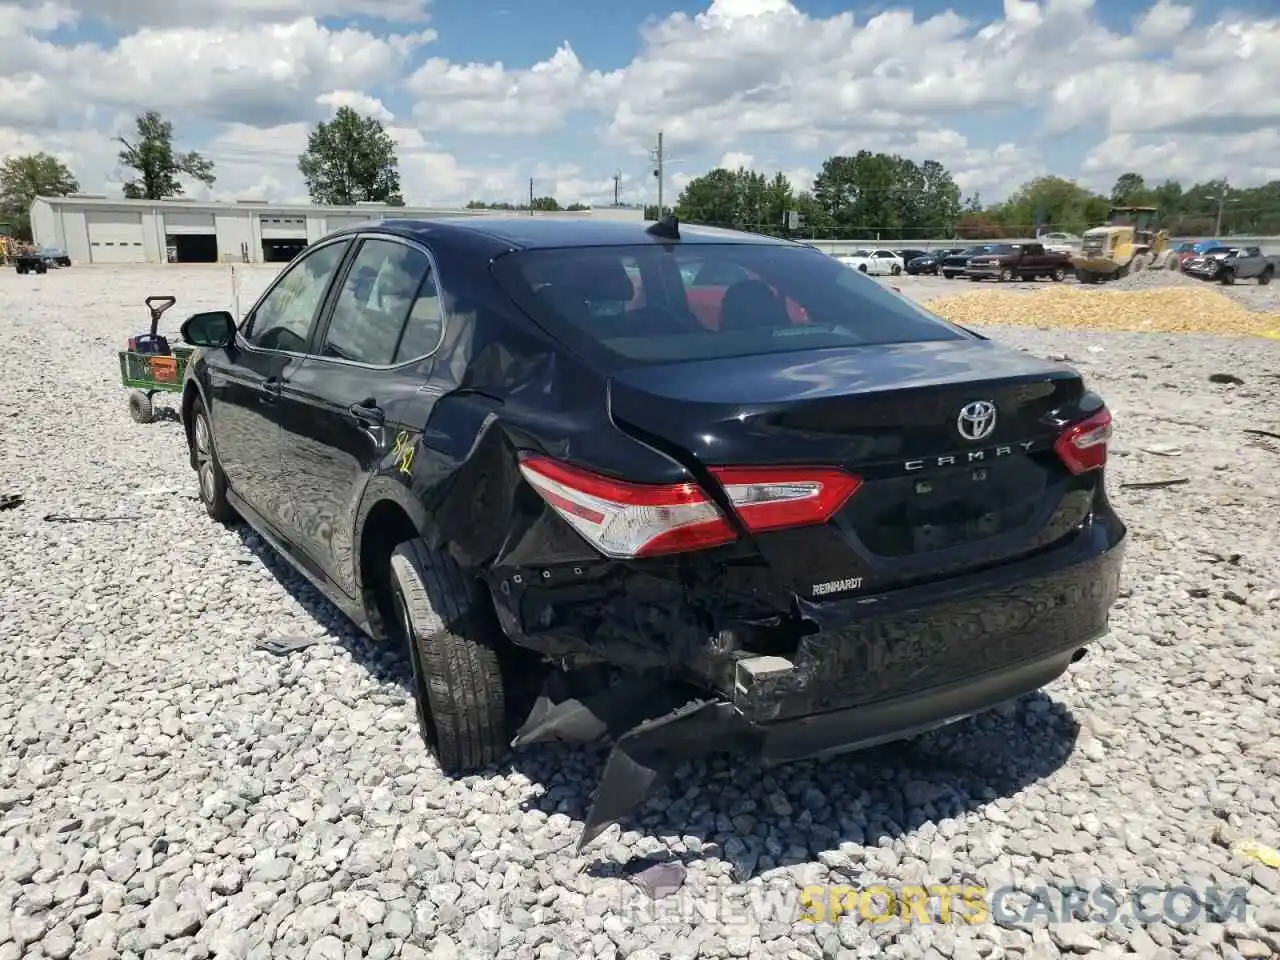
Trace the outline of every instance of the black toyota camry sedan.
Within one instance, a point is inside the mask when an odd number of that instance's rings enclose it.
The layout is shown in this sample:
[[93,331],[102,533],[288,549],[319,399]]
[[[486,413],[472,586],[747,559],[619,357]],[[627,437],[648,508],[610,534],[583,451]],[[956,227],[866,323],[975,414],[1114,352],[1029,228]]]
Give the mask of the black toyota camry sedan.
[[241,320],[220,312],[191,316],[182,335],[199,349],[186,374],[182,404],[192,466],[209,516],[248,523],[372,637],[404,645],[412,665],[420,732],[446,772],[481,769],[528,742],[606,740],[613,750],[582,835],[584,844],[642,800],[681,760],[713,750],[741,751],[771,763],[843,751],[920,732],[990,708],[1054,681],[1106,630],[1120,575],[1126,528],[1111,508],[1104,483],[1111,414],[1074,368],[1032,357],[945,321],[817,250],[785,240],[661,221],[656,224],[492,217],[386,221],[342,228],[310,246],[281,273]]

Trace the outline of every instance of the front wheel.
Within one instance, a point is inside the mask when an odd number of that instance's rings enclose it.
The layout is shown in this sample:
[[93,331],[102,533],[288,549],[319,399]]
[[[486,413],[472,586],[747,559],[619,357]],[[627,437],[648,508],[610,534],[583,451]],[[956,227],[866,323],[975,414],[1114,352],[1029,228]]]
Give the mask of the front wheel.
[[478,584],[468,580],[449,554],[428,548],[423,541],[414,539],[396,547],[391,558],[391,587],[399,631],[406,642],[413,672],[415,701],[420,733],[446,775],[457,775],[493,764],[507,753],[510,744],[500,652],[503,633]]
[[1005,283],[1014,281],[1014,274],[1012,270],[1008,268],[1003,268],[1000,273],[999,280]]
[[1262,286],[1268,285],[1271,281],[1275,270],[1270,266],[1268,266],[1259,277],[1258,284]]
[[1220,278],[1220,282],[1224,285],[1233,285],[1235,281],[1234,271],[1228,270],[1223,272]]
[[228,523],[235,519],[236,515],[227,498],[227,482],[216,453],[209,418],[202,402],[198,398],[194,404],[191,436],[198,478],[200,498],[209,516],[220,523]]

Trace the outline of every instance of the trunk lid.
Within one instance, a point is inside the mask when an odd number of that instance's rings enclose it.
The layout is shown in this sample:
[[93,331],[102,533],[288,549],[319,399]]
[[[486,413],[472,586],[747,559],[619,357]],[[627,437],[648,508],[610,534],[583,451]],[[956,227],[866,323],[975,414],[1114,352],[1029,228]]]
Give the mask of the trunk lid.
[[[691,362],[627,369],[610,381],[611,413],[619,427],[678,456],[705,481],[707,466],[837,465],[864,479],[861,487],[826,525],[774,531],[754,538],[773,572],[803,597],[823,598],[911,584],[1027,555],[1068,534],[1090,511],[1094,478],[1073,476],[1052,451],[1063,422],[1075,419],[1085,390],[1078,372],[987,341],[965,340],[884,345]],[[995,404],[995,425],[983,436],[974,418],[961,423],[961,410],[973,402]]]

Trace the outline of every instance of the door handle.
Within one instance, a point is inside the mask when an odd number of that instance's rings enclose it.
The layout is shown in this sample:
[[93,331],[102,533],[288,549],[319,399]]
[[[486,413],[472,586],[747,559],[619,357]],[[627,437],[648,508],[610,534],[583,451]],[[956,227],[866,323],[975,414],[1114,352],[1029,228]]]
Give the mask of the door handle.
[[385,421],[385,414],[383,410],[371,402],[351,404],[348,408],[349,414],[357,420],[366,425],[381,426]]
[[272,376],[259,384],[260,400],[265,403],[273,401],[281,396],[282,382],[280,378]]

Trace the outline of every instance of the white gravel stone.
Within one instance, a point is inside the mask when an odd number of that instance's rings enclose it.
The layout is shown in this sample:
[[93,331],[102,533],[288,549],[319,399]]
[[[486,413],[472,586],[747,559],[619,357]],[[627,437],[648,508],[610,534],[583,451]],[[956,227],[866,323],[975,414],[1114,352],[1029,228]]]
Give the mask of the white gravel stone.
[[[497,774],[445,781],[419,742],[401,658],[366,641],[248,531],[223,529],[205,520],[176,422],[132,423],[114,352],[146,326],[143,296],[172,291],[180,300],[162,328],[171,335],[189,312],[230,306],[230,268],[72,268],[33,278],[0,273],[0,492],[24,496],[21,507],[0,513],[0,960],[22,956],[367,957],[934,957],[1026,960],[1063,954],[1262,957],[1280,947],[1280,876],[1228,849],[1240,837],[1280,848],[1280,442],[1244,430],[1280,430],[1280,343],[1147,335],[988,330],[994,337],[1044,356],[1071,356],[1117,415],[1109,489],[1131,532],[1125,587],[1109,638],[1042,695],[902,745],[770,770],[723,757],[691,765],[640,814],[575,858],[572,851],[600,762],[585,751],[531,751]],[[797,923],[804,884],[1008,884],[1026,904],[1038,888],[1236,885],[1248,890],[1249,922],[1089,922],[1070,927],[871,925]],[[644,901],[616,872],[620,861],[668,850],[689,867],[682,889],[660,901]],[[327,643],[278,658],[253,648],[260,636],[320,635]],[[276,271],[269,267],[238,267],[244,307]],[[1188,484],[1157,490],[1123,490],[1121,483],[1184,478]],[[1243,384],[1210,383],[1225,371]]]

